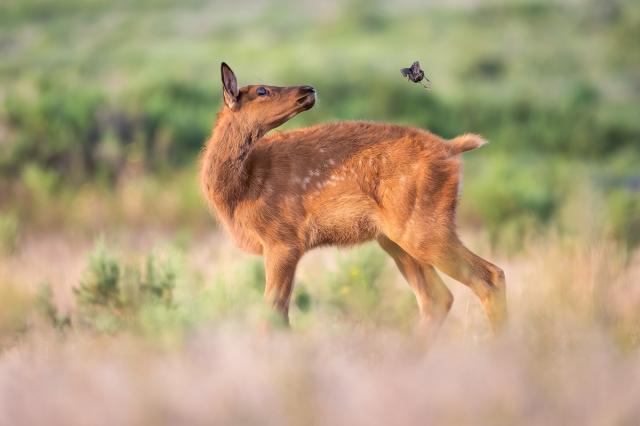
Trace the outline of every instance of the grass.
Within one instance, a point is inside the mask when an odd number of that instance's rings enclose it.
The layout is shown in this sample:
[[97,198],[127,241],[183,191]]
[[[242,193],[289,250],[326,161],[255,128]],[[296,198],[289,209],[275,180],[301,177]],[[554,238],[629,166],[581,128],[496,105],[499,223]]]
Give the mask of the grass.
[[[261,294],[264,275],[260,263],[250,256],[240,256],[220,234],[179,247],[161,234],[141,246],[117,241],[99,243],[87,259],[81,247],[74,256],[85,257],[81,270],[71,282],[55,282],[47,299],[72,299],[66,312],[41,309],[42,296],[33,299],[14,288],[2,298],[1,330],[13,330],[0,356],[0,409],[17,424],[36,423],[161,424],[209,422],[259,424],[338,424],[428,421],[449,424],[528,424],[570,422],[589,424],[634,424],[640,417],[636,402],[640,392],[637,366],[640,344],[640,291],[638,279],[639,257],[612,241],[600,238],[580,241],[551,234],[527,242],[522,254],[490,253],[488,238],[468,236],[469,245],[505,268],[509,285],[510,327],[499,339],[491,338],[479,303],[466,287],[446,279],[457,300],[436,345],[426,347],[414,327],[418,314],[412,294],[389,258],[373,244],[351,252],[325,249],[310,253],[302,262],[292,305],[292,331],[265,326]],[[55,384],[57,397],[44,398],[44,393]],[[73,260],[56,268],[73,268]],[[46,272],[38,279],[53,278]],[[10,267],[6,257],[0,266]]]

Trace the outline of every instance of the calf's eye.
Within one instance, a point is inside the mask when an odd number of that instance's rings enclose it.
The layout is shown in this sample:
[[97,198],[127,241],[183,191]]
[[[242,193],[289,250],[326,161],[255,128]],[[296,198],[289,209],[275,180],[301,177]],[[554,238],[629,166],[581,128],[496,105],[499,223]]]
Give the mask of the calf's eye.
[[265,96],[267,94],[267,90],[263,87],[258,87],[256,90],[257,95],[260,96]]

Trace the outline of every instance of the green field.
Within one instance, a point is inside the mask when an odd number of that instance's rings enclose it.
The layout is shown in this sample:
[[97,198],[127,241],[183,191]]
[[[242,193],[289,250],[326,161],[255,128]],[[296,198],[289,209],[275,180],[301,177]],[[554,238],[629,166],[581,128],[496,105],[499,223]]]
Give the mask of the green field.
[[[364,1],[303,1],[3,0],[0,4],[0,424],[558,424],[636,424],[640,418],[640,164],[640,3],[630,0]],[[361,119],[415,125],[449,138],[467,132],[481,133],[491,144],[464,155],[465,171],[459,211],[460,234],[473,250],[506,269],[512,323],[503,337],[492,339],[478,302],[466,287],[447,279],[457,300],[435,347],[425,348],[414,328],[418,315],[413,295],[389,258],[373,244],[350,250],[321,249],[304,258],[296,279],[290,331],[282,330],[262,304],[264,273],[260,259],[243,254],[229,242],[207,210],[197,182],[197,157],[210,132],[221,102],[220,61],[230,63],[241,84],[314,85],[320,97],[314,108],[283,125],[284,130],[332,120]],[[430,92],[403,79],[398,70],[418,59],[434,85]]]

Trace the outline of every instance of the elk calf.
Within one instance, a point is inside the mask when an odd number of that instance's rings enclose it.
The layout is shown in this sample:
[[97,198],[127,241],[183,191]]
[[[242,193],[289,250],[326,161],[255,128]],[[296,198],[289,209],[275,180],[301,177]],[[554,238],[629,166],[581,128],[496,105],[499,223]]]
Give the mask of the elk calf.
[[481,301],[493,328],[498,330],[506,320],[505,279],[501,269],[471,252],[460,242],[455,229],[455,215],[460,174],[460,154],[483,145],[485,141],[477,135],[467,134],[448,141],[425,130],[389,124],[351,121],[323,124],[283,133],[265,134],[301,112],[312,108],[315,102],[315,89],[310,86],[281,87],[261,85],[252,85],[239,88],[234,72],[223,62],[221,67],[224,102],[201,158],[201,184],[210,206],[241,249],[264,256],[266,272],[265,298],[288,320],[288,310],[297,262],[305,252],[321,245],[347,246],[375,239],[393,259],[415,293],[423,322],[432,330],[437,330],[450,309],[454,298],[436,272],[436,268],[471,288]]

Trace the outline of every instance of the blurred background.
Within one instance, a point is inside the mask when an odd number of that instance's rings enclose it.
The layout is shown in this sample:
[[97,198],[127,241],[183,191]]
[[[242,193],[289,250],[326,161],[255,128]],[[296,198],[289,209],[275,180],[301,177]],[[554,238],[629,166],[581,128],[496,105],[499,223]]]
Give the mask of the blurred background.
[[[259,83],[280,85],[311,84],[317,87],[320,101],[315,108],[286,124],[285,129],[337,119],[380,120],[419,126],[449,138],[467,131],[479,132],[492,143],[486,150],[465,156],[467,167],[461,219],[464,224],[489,230],[494,243],[518,244],[523,233],[551,225],[570,233],[580,226],[602,228],[632,246],[640,240],[640,65],[640,6],[631,0],[501,1],[322,1],[221,2],[209,1],[4,0],[0,7],[1,37],[0,88],[0,205],[2,209],[0,239],[5,247],[25,232],[54,228],[94,233],[116,225],[177,228],[212,225],[193,180],[197,155],[209,135],[220,101],[219,63],[224,60],[234,68],[241,85]],[[399,69],[418,59],[433,82],[433,91],[426,91],[400,77]],[[562,215],[571,205],[576,211]]]
[[[122,333],[175,345],[199,327],[211,329],[252,316],[260,304],[264,275],[260,259],[244,256],[228,242],[205,207],[197,181],[197,159],[221,105],[220,61],[229,63],[241,84],[314,85],[320,95],[315,107],[285,124],[284,129],[343,119],[377,120],[423,127],[449,139],[466,131],[482,134],[491,144],[464,156],[465,173],[458,220],[467,245],[507,270],[516,341],[566,348],[576,330],[593,333],[635,355],[640,341],[640,46],[640,3],[633,0],[395,0],[260,1],[160,0],[3,0],[0,4],[0,305],[0,348],[13,348],[29,336],[49,329],[115,335]],[[314,333],[390,328],[395,333],[407,332],[418,316],[413,296],[392,264],[374,244],[351,251],[321,250],[302,263],[292,306],[293,329]],[[483,339],[487,328],[477,300],[461,285],[448,281],[458,300],[443,333],[465,344]],[[433,85],[430,91],[406,81],[398,71],[418,59]],[[515,355],[515,364],[529,366],[548,361]],[[299,366],[303,376],[314,367]]]

